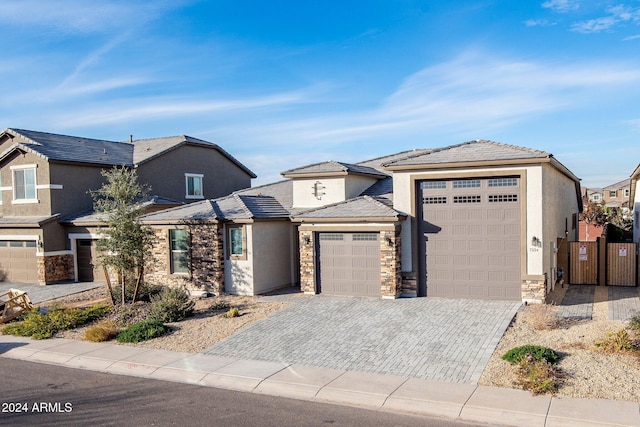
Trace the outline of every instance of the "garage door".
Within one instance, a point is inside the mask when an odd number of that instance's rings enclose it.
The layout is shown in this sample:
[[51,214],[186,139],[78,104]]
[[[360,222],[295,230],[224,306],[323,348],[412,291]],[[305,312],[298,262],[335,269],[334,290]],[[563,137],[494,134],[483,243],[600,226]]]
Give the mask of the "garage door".
[[381,275],[379,233],[319,233],[318,237],[319,245],[319,277],[320,281],[319,292],[326,294],[357,296],[370,296],[381,297]]
[[427,296],[507,300],[521,300],[521,204],[520,177],[498,177],[494,178],[422,181],[421,186],[426,252]]
[[38,282],[38,270],[36,254],[36,241],[12,241],[0,240],[0,276],[4,281],[19,282]]

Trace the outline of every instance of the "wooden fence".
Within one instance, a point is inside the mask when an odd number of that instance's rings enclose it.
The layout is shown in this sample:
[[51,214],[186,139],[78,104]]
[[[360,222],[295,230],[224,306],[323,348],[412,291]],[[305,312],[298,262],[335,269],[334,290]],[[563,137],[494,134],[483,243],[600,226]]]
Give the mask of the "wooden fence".
[[638,245],[634,243],[608,243],[601,239],[596,242],[568,242],[569,283],[573,284],[623,286],[636,286],[638,282]]

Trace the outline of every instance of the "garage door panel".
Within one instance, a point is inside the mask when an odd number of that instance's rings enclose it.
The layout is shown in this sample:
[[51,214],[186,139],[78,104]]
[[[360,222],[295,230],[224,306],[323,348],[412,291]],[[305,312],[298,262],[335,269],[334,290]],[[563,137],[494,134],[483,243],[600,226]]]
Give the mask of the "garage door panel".
[[25,241],[21,240],[15,241],[6,241],[0,241],[0,270],[6,276],[4,281],[26,282],[33,283],[38,282],[38,270],[37,253],[35,245],[35,241]]
[[318,263],[320,284],[319,291],[326,294],[362,296],[380,296],[381,290],[380,245],[378,233],[319,233],[319,248]]
[[455,189],[452,181],[446,181],[446,187],[426,183],[421,186],[423,200],[440,200],[440,203],[422,204],[423,219],[428,219],[432,225],[426,232],[427,296],[439,296],[452,297],[520,300],[521,261],[521,228],[520,179],[516,177],[487,178],[461,180],[457,179]]

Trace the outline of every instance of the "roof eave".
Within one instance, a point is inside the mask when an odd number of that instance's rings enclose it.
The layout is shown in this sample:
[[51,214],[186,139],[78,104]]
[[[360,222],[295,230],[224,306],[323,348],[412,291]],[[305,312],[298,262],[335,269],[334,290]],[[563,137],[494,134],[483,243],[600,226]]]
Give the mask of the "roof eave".
[[392,171],[401,171],[422,170],[427,169],[431,170],[444,169],[455,169],[459,168],[499,166],[505,167],[508,166],[517,165],[538,164],[551,162],[551,157],[542,157],[540,158],[526,158],[503,160],[475,161],[459,162],[433,163],[429,163],[405,165],[384,165],[385,169]]
[[392,217],[339,217],[331,218],[323,217],[319,218],[305,217],[293,217],[291,222],[302,223],[329,223],[333,222],[350,223],[382,222],[387,222],[391,223],[405,220],[407,218],[406,215],[399,215]]

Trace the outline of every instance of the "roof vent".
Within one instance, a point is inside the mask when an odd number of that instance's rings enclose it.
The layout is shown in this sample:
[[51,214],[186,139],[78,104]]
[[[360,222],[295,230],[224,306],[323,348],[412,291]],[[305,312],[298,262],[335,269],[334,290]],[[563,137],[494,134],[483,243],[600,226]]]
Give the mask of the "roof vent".
[[132,143],[133,141],[133,136],[134,135],[130,134],[130,138],[129,142]]
[[103,154],[107,154],[106,148],[103,148]]

